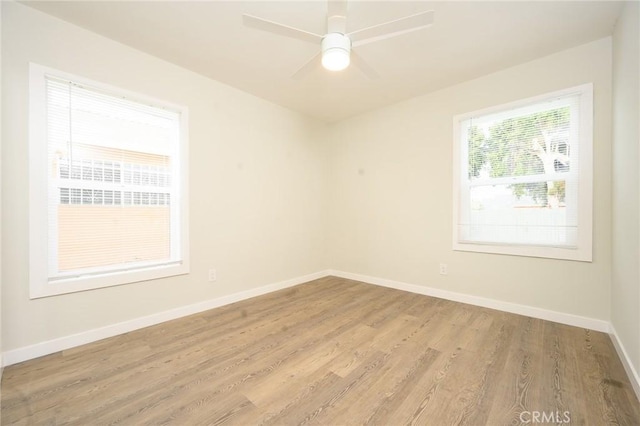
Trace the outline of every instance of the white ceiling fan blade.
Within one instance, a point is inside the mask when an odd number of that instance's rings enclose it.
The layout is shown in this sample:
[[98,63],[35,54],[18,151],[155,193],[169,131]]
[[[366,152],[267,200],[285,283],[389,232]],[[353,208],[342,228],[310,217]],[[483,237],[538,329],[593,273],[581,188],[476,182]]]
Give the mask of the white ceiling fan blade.
[[307,62],[293,74],[291,78],[295,80],[300,80],[310,73],[314,68],[320,67],[321,62],[320,60],[321,56],[321,52],[315,55]]
[[327,33],[331,33],[335,32],[345,34],[346,30],[347,2],[346,0],[329,0],[327,10]]
[[389,38],[428,27],[433,24],[434,16],[434,11],[428,11],[420,13],[366,28],[347,34],[347,36],[351,39],[353,47],[359,46],[365,44],[375,41]]
[[362,57],[352,50],[350,53],[351,60],[351,64],[352,64],[365,74],[369,79],[375,79],[379,78],[379,75],[367,62],[362,59]]
[[271,21],[250,15],[244,14],[243,17],[243,24],[248,27],[268,32],[287,37],[313,43],[321,43],[322,39],[322,36],[302,30]]

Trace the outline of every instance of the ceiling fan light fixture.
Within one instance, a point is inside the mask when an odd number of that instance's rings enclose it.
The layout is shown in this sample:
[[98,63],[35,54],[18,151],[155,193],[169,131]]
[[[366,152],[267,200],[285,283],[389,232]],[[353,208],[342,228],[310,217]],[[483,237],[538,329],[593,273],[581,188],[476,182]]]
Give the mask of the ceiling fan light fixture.
[[[314,44],[321,44],[321,50],[317,53],[293,74],[292,78],[297,80],[314,68],[319,61],[326,70],[337,71],[343,70],[350,66],[351,60],[351,50],[353,46],[357,47],[377,41],[391,38],[428,27],[433,24],[434,16],[434,10],[421,12],[401,18],[353,31],[347,33],[347,4],[349,0],[327,0],[327,17],[326,34],[322,35],[250,15],[243,14],[243,22],[245,26]],[[354,52],[353,65],[371,79],[379,77],[375,70],[366,63],[359,55]]]
[[349,66],[350,60],[351,41],[346,35],[339,33],[329,33],[322,39],[322,64],[325,69],[333,71],[338,71],[343,70]]

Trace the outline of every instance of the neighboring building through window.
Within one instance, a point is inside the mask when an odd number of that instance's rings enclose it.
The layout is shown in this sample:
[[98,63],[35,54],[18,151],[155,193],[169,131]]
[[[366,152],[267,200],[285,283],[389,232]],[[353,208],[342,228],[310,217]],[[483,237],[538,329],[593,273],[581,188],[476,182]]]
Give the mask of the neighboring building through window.
[[30,187],[31,297],[38,297],[188,273],[186,205],[186,109],[170,105],[60,72],[31,64],[30,74]]
[[591,261],[592,253],[592,85],[585,85],[510,104],[459,116],[454,119],[454,249],[459,250]]

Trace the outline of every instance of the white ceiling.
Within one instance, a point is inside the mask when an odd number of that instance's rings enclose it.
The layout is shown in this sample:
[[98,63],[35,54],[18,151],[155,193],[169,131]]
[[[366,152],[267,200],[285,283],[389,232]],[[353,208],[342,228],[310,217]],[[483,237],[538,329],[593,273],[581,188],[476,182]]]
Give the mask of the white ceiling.
[[357,51],[379,74],[380,78],[371,81],[353,66],[342,72],[329,72],[319,67],[300,81],[289,77],[319,50],[319,46],[247,28],[242,25],[242,14],[246,13],[323,35],[326,23],[326,1],[177,1],[71,1],[67,2],[45,1],[23,3],[82,27],[270,101],[328,122],[335,121],[421,94],[426,93],[600,38],[611,34],[623,3],[608,1],[512,1],[507,2],[461,1],[354,1],[349,4],[347,20],[348,32],[426,10],[435,10],[435,24],[429,28],[359,47]]

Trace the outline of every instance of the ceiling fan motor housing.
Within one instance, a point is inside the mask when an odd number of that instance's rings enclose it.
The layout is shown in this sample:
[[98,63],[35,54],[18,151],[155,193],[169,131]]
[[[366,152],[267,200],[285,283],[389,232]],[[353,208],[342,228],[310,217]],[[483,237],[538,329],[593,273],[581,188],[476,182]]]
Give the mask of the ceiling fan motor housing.
[[351,41],[348,36],[341,33],[334,32],[325,35],[322,40],[322,63],[325,68],[334,71],[344,70],[350,64],[350,59]]

